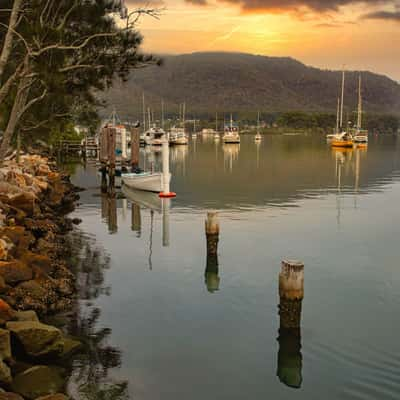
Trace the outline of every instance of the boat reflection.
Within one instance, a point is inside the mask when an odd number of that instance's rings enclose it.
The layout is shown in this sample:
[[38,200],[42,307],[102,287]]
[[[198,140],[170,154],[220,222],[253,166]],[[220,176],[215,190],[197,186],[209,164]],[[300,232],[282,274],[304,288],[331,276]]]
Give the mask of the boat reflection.
[[154,213],[162,213],[162,243],[163,247],[169,247],[170,243],[170,225],[169,221],[170,217],[170,205],[171,199],[165,198],[161,199],[158,194],[150,192],[135,190],[123,185],[122,191],[126,198],[131,201],[131,230],[137,232],[137,236],[141,238],[142,222],[142,209],[146,209],[150,210],[150,223],[149,246],[149,255],[148,260],[150,271],[152,268],[153,239],[154,225]]
[[232,172],[233,168],[233,163],[238,160],[240,149],[240,145],[236,144],[223,144],[222,149],[223,147],[224,159],[224,170],[225,172],[226,164],[228,165],[229,172]]

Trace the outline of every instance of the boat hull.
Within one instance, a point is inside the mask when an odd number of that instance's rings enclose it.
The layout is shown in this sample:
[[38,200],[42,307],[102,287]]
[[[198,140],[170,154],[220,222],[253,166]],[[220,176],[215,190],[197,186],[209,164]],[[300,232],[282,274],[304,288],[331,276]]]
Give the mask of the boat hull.
[[239,135],[224,135],[223,138],[223,142],[227,144],[240,144],[240,139]]
[[331,145],[333,147],[351,148],[352,148],[354,144],[352,140],[332,140]]
[[[122,174],[122,181],[123,185],[125,185],[129,188],[137,190],[152,192],[160,193],[163,189],[163,173],[147,173],[135,174]],[[171,179],[171,176],[168,177]]]

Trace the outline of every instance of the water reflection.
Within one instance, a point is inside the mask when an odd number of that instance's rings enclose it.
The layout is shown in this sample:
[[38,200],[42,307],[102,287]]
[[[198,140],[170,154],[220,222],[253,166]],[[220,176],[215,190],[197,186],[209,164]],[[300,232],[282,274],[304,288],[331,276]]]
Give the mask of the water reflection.
[[67,238],[68,242],[66,248],[70,249],[69,257],[74,268],[77,279],[77,287],[79,298],[69,319],[67,326],[67,334],[78,338],[84,344],[82,352],[74,358],[72,373],[68,385],[68,392],[75,398],[91,400],[92,399],[125,399],[129,398],[127,381],[116,380],[110,377],[110,371],[121,366],[121,352],[115,347],[108,345],[107,342],[112,332],[110,328],[102,326],[100,322],[101,313],[100,308],[91,305],[93,301],[102,295],[110,296],[110,287],[105,285],[104,278],[104,272],[110,268],[110,258],[93,241],[79,231],[75,231]]
[[171,199],[165,198],[162,199],[155,193],[136,190],[123,186],[122,192],[131,203],[131,230],[137,233],[137,237],[141,238],[142,222],[142,208],[150,210],[150,224],[148,246],[148,259],[149,269],[152,270],[153,239],[154,225],[154,216],[155,212],[162,214],[162,244],[164,247],[168,247],[170,243],[170,215]]
[[107,225],[110,234],[114,234],[118,232],[117,204],[116,193],[114,192],[105,192],[101,191],[101,216],[103,220]]
[[223,144],[222,149],[223,147],[224,159],[224,171],[225,171],[227,167],[229,171],[231,174],[233,170],[233,166],[234,162],[238,160],[240,149],[240,145],[238,144]]

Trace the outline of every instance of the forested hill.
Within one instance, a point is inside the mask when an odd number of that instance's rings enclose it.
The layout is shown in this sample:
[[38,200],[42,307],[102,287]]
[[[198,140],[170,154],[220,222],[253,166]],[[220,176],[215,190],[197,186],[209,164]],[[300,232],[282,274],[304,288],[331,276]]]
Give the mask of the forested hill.
[[[248,111],[258,109],[271,112],[294,111],[324,111],[335,112],[337,99],[340,91],[341,71],[323,70],[307,66],[291,58],[277,58],[238,53],[224,53],[198,53],[164,57],[164,65],[160,67],[151,67],[134,71],[126,84],[118,83],[107,95],[107,100],[110,107],[115,106],[122,115],[134,117],[141,108],[142,91],[145,92],[148,105],[158,111],[162,98],[169,111],[177,111],[179,103],[186,101],[189,113],[219,110],[228,111]],[[364,107],[366,112],[400,114],[400,84],[384,76],[362,71]],[[347,112],[351,113],[356,109],[358,77],[359,72],[347,72],[346,79],[345,100]]]

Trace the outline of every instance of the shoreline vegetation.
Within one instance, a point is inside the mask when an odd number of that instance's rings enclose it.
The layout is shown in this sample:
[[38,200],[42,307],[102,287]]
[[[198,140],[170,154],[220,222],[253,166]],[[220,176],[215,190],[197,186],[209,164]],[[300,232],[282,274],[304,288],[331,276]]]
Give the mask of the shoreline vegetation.
[[0,399],[35,399],[60,400],[68,398],[60,393],[64,390],[66,383],[65,369],[53,365],[67,358],[81,347],[81,342],[66,335],[58,328],[38,321],[49,315],[63,312],[72,308],[76,297],[76,286],[73,271],[74,267],[66,262],[68,249],[66,233],[72,230],[72,225],[81,221],[68,219],[67,214],[72,211],[78,198],[77,189],[69,182],[69,177],[58,170],[54,161],[39,155],[23,154],[18,162],[14,159],[6,160],[0,170],[0,389]]

